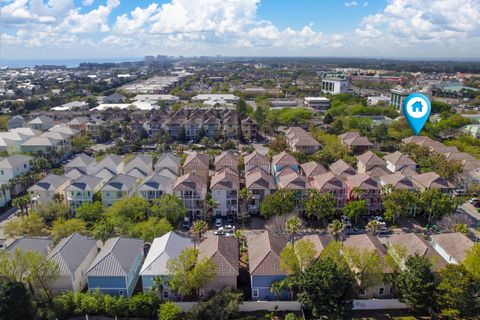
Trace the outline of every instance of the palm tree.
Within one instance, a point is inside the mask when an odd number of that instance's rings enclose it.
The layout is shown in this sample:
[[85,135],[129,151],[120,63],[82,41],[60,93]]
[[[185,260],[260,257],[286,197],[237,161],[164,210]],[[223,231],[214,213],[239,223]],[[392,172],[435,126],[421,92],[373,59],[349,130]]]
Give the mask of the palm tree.
[[163,300],[163,296],[164,282],[160,276],[154,276],[153,279],[153,284],[151,288],[152,291],[155,292],[160,299]]
[[60,203],[64,202],[64,195],[59,193],[56,193],[52,196],[52,200],[56,202],[56,203]]
[[252,193],[246,188],[242,188],[239,192],[239,196],[242,203],[241,209],[242,223],[242,230],[245,226],[245,217],[247,213],[247,208],[248,202],[251,198],[252,197]]
[[292,240],[292,244],[294,247],[295,241],[295,237],[298,232],[300,228],[302,223],[300,218],[296,216],[294,216],[289,218],[288,218],[286,222],[285,223],[285,227],[288,233],[290,238]]
[[214,199],[210,197],[210,198],[204,200],[203,206],[204,212],[204,216],[203,218],[205,221],[208,214],[211,218],[212,217],[212,213],[215,208],[218,207],[219,203],[214,200]]
[[339,220],[333,220],[328,226],[328,231],[331,237],[336,241],[342,241],[343,237],[343,233],[345,229],[345,225]]
[[358,187],[355,187],[353,188],[351,193],[353,198],[358,199],[364,194],[364,190],[362,188]]
[[376,220],[371,220],[367,225],[368,228],[372,231],[372,235],[375,236],[377,234],[379,227],[380,226],[378,221]]
[[[200,242],[203,233],[205,233],[208,229],[208,225],[205,221],[201,220],[196,220],[193,224],[191,229],[192,233],[198,237],[198,242]],[[195,245],[195,240],[194,242],[194,247]]]

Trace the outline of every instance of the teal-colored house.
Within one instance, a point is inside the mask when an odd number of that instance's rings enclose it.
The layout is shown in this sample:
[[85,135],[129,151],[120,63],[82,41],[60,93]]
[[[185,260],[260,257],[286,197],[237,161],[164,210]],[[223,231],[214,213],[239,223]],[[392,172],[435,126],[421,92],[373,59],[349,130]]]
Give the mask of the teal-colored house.
[[144,242],[139,239],[118,237],[107,240],[105,244],[86,272],[87,277],[88,289],[92,292],[98,290],[102,293],[117,296],[125,296],[130,298],[137,282],[144,255],[143,247]]
[[287,174],[291,172],[300,172],[300,167],[298,162],[295,157],[284,151],[272,157],[272,175],[277,179],[279,175],[283,174]]
[[287,275],[280,267],[280,254],[288,242],[284,236],[277,236],[267,230],[257,236],[247,239],[248,245],[249,266],[251,282],[251,296],[252,300],[265,300],[269,301],[276,300],[289,300],[291,297],[289,290],[283,290],[278,296],[271,292],[271,288],[274,283],[285,279]]

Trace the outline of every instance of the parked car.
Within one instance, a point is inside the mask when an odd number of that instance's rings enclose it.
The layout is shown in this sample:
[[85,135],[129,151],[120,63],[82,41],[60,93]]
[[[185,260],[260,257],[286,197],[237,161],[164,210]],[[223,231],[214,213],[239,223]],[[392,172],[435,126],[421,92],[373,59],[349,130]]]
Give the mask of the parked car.
[[235,230],[235,226],[231,225],[232,224],[228,224],[224,226],[223,229],[224,230],[227,232],[233,233]]
[[227,236],[227,237],[231,236],[231,233],[224,231],[226,230],[221,229],[219,230],[214,231],[214,233],[212,234],[219,236]]
[[345,231],[346,234],[349,235],[361,234],[365,232],[365,230],[358,228],[352,227],[354,228],[347,228]]
[[226,223],[230,225],[233,225],[234,223],[234,221],[233,216],[229,215],[228,217],[227,215]]
[[380,228],[379,232],[378,230],[378,235],[389,235],[391,233],[389,229],[387,228]]
[[215,218],[215,224],[214,224],[216,228],[219,228],[223,226],[223,222],[221,218],[217,218],[216,220]]
[[190,222],[190,218],[186,217],[184,217],[184,219],[182,223],[182,228],[184,229],[188,229],[186,230],[190,229],[191,224]]

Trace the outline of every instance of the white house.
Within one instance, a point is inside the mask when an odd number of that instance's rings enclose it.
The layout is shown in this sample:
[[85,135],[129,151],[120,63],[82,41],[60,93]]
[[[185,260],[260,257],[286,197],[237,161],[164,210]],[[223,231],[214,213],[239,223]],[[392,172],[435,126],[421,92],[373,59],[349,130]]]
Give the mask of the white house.
[[238,174],[234,174],[223,171],[214,175],[211,180],[210,187],[212,193],[212,197],[218,205],[214,210],[215,215],[219,216],[234,215],[238,215],[238,202],[239,182],[239,178]]
[[389,170],[393,173],[401,170],[407,167],[415,172],[418,164],[412,160],[406,155],[405,155],[398,151],[397,151],[384,156],[384,160],[386,161],[387,166],[386,166],[388,170]]
[[30,162],[34,159],[32,157],[23,155],[15,154],[17,155],[12,155],[4,158],[0,158],[0,182],[7,182],[14,178],[19,176],[19,175],[27,173],[31,170],[31,166]]
[[64,196],[64,192],[66,187],[70,184],[70,180],[68,177],[50,174],[33,185],[27,189],[30,197],[31,202],[35,204],[45,204],[52,201],[55,194],[59,194]]
[[69,207],[74,210],[81,206],[85,203],[92,203],[94,194],[99,191],[102,185],[102,180],[101,178],[85,175],[72,182],[69,186],[65,188],[65,198]]
[[137,177],[131,176],[124,174],[118,174],[109,181],[103,186],[101,190],[102,204],[105,207],[109,207],[118,200],[126,196],[131,196],[135,192],[137,185]]
[[98,252],[97,245],[97,240],[83,236],[78,233],[73,233],[72,235],[61,240],[53,250],[48,254],[47,258],[57,264],[59,268],[59,275],[49,286],[54,292],[75,291],[81,291],[87,283],[86,274],[85,274]]

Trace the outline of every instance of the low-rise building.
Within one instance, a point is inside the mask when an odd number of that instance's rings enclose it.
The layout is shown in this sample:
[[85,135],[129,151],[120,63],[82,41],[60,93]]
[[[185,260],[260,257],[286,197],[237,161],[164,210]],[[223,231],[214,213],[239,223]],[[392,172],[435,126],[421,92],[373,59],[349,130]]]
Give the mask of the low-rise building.
[[213,210],[216,216],[225,216],[229,215],[236,216],[238,215],[238,197],[240,186],[239,178],[238,174],[231,174],[225,171],[215,174],[212,178],[210,183],[210,187],[212,194],[212,199],[217,203],[217,207]]
[[341,177],[339,178],[345,179],[350,176],[356,175],[357,171],[351,166],[341,159],[340,159],[333,163],[329,166],[329,170],[336,176]]
[[344,207],[347,201],[348,197],[348,188],[344,180],[336,176],[332,172],[327,172],[322,174],[314,176],[311,182],[312,188],[318,190],[321,194],[325,194],[329,193],[333,195],[336,203],[335,209],[340,210]]
[[245,180],[245,186],[249,192],[250,196],[248,200],[247,209],[249,214],[259,214],[260,204],[266,195],[273,193],[276,189],[276,185],[272,176],[267,172],[259,168],[253,169],[246,175]]
[[331,103],[329,98],[324,97],[305,97],[303,101],[304,105],[305,105],[316,110],[323,111],[327,110],[330,106]]
[[67,204],[67,206],[74,210],[86,203],[92,203],[94,194],[98,192],[103,185],[102,179],[97,177],[86,175],[84,175],[79,178],[73,181],[70,185],[65,188],[65,197]]
[[137,191],[138,195],[148,201],[152,201],[161,197],[166,194],[173,194],[173,188],[176,178],[166,176],[156,173],[151,176],[147,177],[143,183],[138,187]]
[[205,181],[203,177],[197,175],[192,173],[188,173],[177,178],[173,190],[175,195],[177,195],[184,203],[187,209],[187,215],[193,219],[202,217],[203,209],[203,203],[206,197],[207,190],[207,186]]
[[398,151],[394,152],[384,156],[384,160],[385,160],[387,165],[387,169],[391,171],[393,173],[401,170],[406,167],[408,167],[412,170],[415,171],[417,167],[417,163],[409,158],[407,155],[405,155]]
[[244,139],[252,141],[252,140],[256,140],[258,136],[258,126],[257,122],[249,117],[247,117],[241,121],[242,131]]
[[370,142],[367,137],[361,136],[359,132],[348,132],[338,136],[340,139],[341,144],[347,146],[349,150],[356,154],[360,154],[365,152],[373,147],[373,143]]
[[86,272],[89,292],[94,292],[97,290],[104,294],[129,297],[131,296],[137,282],[144,254],[144,242],[139,239],[117,237],[108,239]]
[[187,157],[183,165],[183,175],[191,174],[190,173],[203,178],[205,184],[208,180],[209,176],[209,156],[206,154],[195,152]]
[[46,131],[53,127],[54,123],[53,119],[44,115],[41,115],[28,122],[28,126],[32,129],[43,131]]
[[466,256],[466,252],[474,245],[473,241],[469,239],[466,235],[459,233],[441,233],[439,234],[433,234],[430,236],[431,240],[430,243],[432,246],[440,255],[444,259],[449,263],[454,264],[460,264],[464,261]]
[[59,273],[57,278],[49,284],[49,288],[58,293],[68,291],[82,291],[87,283],[86,272],[89,267],[98,253],[97,242],[95,239],[86,237],[78,233],[74,233],[68,237],[61,240],[49,253],[47,258],[57,264]]
[[369,213],[375,212],[381,209],[381,189],[376,180],[369,176],[367,173],[350,176],[347,178],[346,182],[348,189],[348,199],[351,200],[359,199],[361,200],[365,200]]
[[302,174],[306,176],[308,180],[312,180],[315,176],[326,173],[328,171],[323,165],[318,162],[314,161],[310,161],[300,165]]
[[135,191],[137,187],[137,179],[136,177],[124,174],[118,174],[108,181],[101,189],[102,206],[109,207],[118,200],[125,197],[131,196]]
[[45,204],[50,202],[54,200],[55,195],[59,195],[64,200],[61,202],[65,202],[65,198],[64,193],[66,187],[70,185],[71,180],[67,177],[53,174],[48,175],[27,189],[30,197],[30,200],[33,206],[40,204]]
[[414,183],[418,186],[418,188],[422,191],[429,189],[437,189],[445,193],[451,193],[455,186],[434,172],[426,172],[428,173],[417,174],[410,177]]
[[321,147],[320,143],[312,137],[310,133],[306,132],[303,128],[297,127],[291,127],[287,129],[285,139],[287,144],[292,151],[305,153],[310,154],[314,153],[320,149]]
[[251,153],[245,156],[244,157],[245,172],[246,174],[253,170],[255,168],[260,168],[264,171],[266,172],[270,172],[270,162],[266,156],[256,150]]
[[376,167],[380,167],[386,169],[387,165],[387,163],[382,159],[374,153],[371,151],[367,151],[361,155],[357,156],[357,169],[358,173],[364,173],[368,171],[370,171]]

